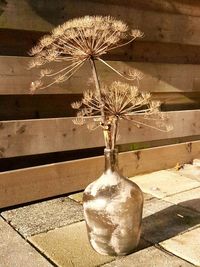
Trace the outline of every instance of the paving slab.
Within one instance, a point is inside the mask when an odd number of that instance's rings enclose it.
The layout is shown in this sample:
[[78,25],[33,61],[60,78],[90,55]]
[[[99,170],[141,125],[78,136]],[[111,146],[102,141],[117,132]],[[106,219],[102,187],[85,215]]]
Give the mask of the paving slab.
[[177,204],[182,206],[187,207],[193,210],[200,212],[200,187],[193,189],[188,191],[182,192],[178,194],[164,198],[164,200],[168,201],[172,203]]
[[181,175],[189,178],[192,179],[199,181],[200,181],[200,165],[197,164],[199,163],[194,163],[196,164],[191,165],[193,164],[185,164],[181,169],[177,171],[172,171],[175,173],[177,173]]
[[50,258],[54,263],[60,267],[92,267],[96,266],[112,261],[115,257],[108,256],[104,256],[97,253],[93,250],[89,244],[86,232],[85,222],[76,223],[41,234],[30,237],[29,240],[31,242],[40,250]]
[[174,237],[159,244],[162,246],[162,247],[174,254],[188,261],[197,266],[200,266],[200,228],[197,228],[192,230],[181,235],[177,236]]
[[163,171],[159,171],[149,174],[136,176],[131,178],[131,180],[135,182],[141,188],[143,192],[148,193],[156,197],[161,198],[171,195],[200,186],[200,182],[180,175],[171,171],[165,170],[161,170]]
[[194,159],[193,162],[194,167],[195,166],[199,166],[200,168],[200,159]]
[[72,194],[68,196],[69,198],[81,204],[83,203],[83,192],[79,192],[79,193]]
[[[180,206],[176,205],[170,205],[163,201],[158,201],[152,200],[152,202],[149,206],[149,214],[148,211],[148,205],[144,206],[144,214],[147,216],[143,218],[142,225],[142,237],[146,240],[155,244],[175,236],[191,229],[200,225],[200,213],[196,212]],[[145,210],[148,212],[145,214]],[[155,204],[155,206],[152,205]]]
[[9,225],[1,218],[0,219],[0,267],[52,267],[52,265],[41,255],[29,244]]
[[3,212],[1,214],[11,225],[25,237],[37,234],[38,233],[45,232],[51,229],[55,229],[55,228],[64,226],[75,222],[83,220],[83,209],[81,205],[70,199],[66,197],[59,198],[30,205],[19,208],[14,209]]
[[149,216],[157,213],[162,211],[166,209],[170,210],[169,208],[173,206],[174,206],[174,204],[157,198],[152,198],[154,199],[151,199],[144,201],[143,212],[143,219]]
[[105,267],[162,267],[190,267],[194,266],[173,255],[170,255],[154,247],[150,247],[150,248],[145,249],[136,253],[129,255],[123,258],[119,259],[107,264],[103,265]]
[[[85,222],[79,222],[58,229],[52,230],[46,233],[41,234],[30,237],[29,240],[31,242],[40,250],[50,258],[56,264],[60,267],[70,267],[74,266],[79,267],[90,267],[99,266],[107,262],[109,262],[115,259],[115,257],[101,255],[94,251],[90,245],[88,241],[86,230]],[[137,249],[142,249],[150,245],[149,243],[141,239],[141,241]]]

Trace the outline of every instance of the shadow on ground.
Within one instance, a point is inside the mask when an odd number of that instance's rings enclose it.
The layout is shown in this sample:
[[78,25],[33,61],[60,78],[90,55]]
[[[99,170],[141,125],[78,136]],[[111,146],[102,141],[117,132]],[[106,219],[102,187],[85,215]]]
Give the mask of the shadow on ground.
[[171,238],[188,230],[193,227],[197,226],[200,222],[200,213],[193,211],[187,207],[195,207],[200,206],[200,199],[193,199],[193,200],[182,202],[177,205],[174,205],[162,210],[147,217],[143,219],[142,226],[142,237],[146,240],[152,243],[158,243],[167,239]]

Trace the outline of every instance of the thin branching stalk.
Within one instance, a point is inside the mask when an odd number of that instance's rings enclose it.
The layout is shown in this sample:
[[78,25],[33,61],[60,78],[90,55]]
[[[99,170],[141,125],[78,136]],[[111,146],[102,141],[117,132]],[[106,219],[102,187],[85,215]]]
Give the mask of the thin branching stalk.
[[104,107],[104,103],[102,99],[102,95],[100,87],[99,78],[98,80],[97,72],[94,59],[92,58],[91,57],[90,62],[92,70],[93,77],[96,89],[98,93],[99,102],[100,106],[100,110],[102,118],[102,123],[105,124],[105,118]]

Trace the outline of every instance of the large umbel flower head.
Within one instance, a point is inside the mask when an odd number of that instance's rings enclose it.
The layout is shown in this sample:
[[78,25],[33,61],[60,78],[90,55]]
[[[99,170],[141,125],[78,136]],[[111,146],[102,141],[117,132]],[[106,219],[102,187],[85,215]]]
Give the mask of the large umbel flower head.
[[[82,67],[85,62],[90,59],[95,59],[100,61],[105,64],[118,74],[123,76],[123,74],[113,68],[103,60],[100,57],[115,48],[126,45],[134,40],[138,37],[142,37],[143,33],[138,30],[129,30],[128,26],[123,22],[115,19],[109,16],[104,17],[100,16],[86,16],[84,17],[70,20],[54,29],[51,34],[44,36],[39,42],[37,46],[33,47],[30,53],[34,58],[30,64],[30,68],[43,66],[51,62],[66,62],[66,66],[56,71],[47,68],[41,70],[39,79],[31,83],[31,91],[33,92],[37,89],[44,89],[53,85],[54,84],[64,82],[70,78],[78,69]],[[136,78],[129,74],[126,78],[133,81]]]

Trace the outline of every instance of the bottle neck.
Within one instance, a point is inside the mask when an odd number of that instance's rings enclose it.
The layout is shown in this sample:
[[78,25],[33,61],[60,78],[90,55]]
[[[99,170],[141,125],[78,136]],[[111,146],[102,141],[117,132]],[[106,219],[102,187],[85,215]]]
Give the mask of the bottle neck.
[[109,149],[105,148],[104,150],[105,160],[105,172],[110,171],[108,170],[113,171],[119,170],[118,169],[118,153],[117,149]]

